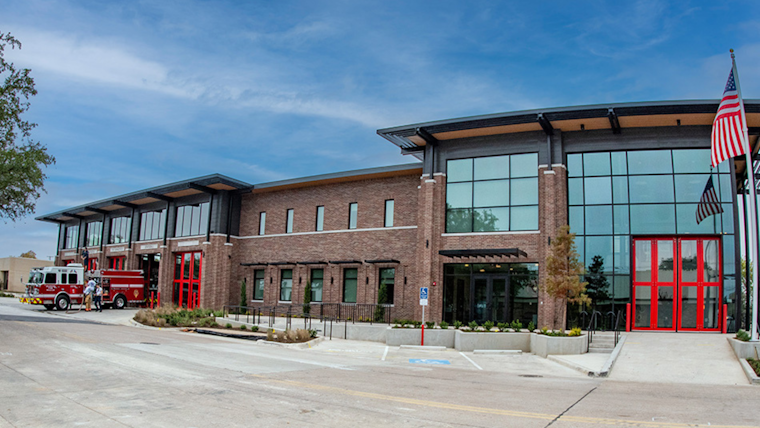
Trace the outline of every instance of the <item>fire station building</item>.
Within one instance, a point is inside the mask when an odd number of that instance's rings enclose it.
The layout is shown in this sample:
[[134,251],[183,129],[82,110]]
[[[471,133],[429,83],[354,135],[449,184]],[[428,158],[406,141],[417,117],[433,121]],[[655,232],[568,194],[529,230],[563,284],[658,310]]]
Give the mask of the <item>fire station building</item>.
[[[56,264],[83,263],[86,249],[88,268],[143,269],[148,294],[161,292],[162,303],[216,308],[239,304],[241,282],[246,281],[250,306],[301,305],[306,284],[312,284],[312,305],[356,305],[377,303],[380,283],[386,287],[393,318],[421,318],[419,287],[430,287],[428,314],[435,320],[508,322],[514,320],[552,328],[557,303],[538,287],[545,278],[544,260],[559,226],[570,224],[583,265],[594,266],[596,288],[592,290],[596,311],[615,312],[631,303],[630,325],[634,330],[703,331],[737,330],[746,322],[742,313],[739,214],[747,169],[742,157],[710,169],[710,134],[718,100],[614,104],[521,111],[431,122],[378,130],[378,134],[421,162],[322,175],[254,185],[217,174],[132,192],[38,217],[60,226]],[[696,207],[710,177],[724,212],[696,222]],[[745,101],[751,146],[757,151],[760,128],[760,101]],[[580,309],[568,308],[569,318]]]

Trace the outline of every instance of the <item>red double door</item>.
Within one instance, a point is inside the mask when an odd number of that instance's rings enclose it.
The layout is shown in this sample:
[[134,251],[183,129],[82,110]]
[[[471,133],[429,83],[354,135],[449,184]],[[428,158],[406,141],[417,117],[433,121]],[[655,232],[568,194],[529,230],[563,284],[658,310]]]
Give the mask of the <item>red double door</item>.
[[722,264],[720,239],[715,237],[643,237],[633,239],[633,262],[634,270],[633,287],[632,328],[637,330],[690,331],[721,331]]
[[182,253],[175,253],[175,269],[173,285],[173,303],[180,307],[184,307],[193,309],[199,306],[200,298],[202,256],[202,252],[186,252]]

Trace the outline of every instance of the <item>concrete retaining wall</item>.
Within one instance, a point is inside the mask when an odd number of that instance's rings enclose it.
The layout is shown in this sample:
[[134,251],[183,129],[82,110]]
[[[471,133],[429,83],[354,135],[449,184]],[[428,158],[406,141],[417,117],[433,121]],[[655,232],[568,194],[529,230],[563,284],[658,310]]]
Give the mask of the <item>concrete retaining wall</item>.
[[[386,343],[390,346],[411,345],[420,345],[421,341],[421,329],[403,328],[389,328],[386,333],[387,337]],[[425,346],[443,346],[449,348],[455,348],[455,334],[459,331],[451,329],[444,330],[442,329],[425,329]]]
[[544,357],[548,355],[559,355],[582,354],[588,352],[588,340],[585,335],[574,337],[558,337],[539,334],[531,334],[531,349],[534,354]]
[[731,337],[727,338],[737,357],[737,358],[742,359],[752,358],[757,359],[760,354],[760,342],[745,342]]
[[515,332],[509,333],[464,332],[457,329],[454,347],[460,351],[487,350],[520,350],[524,352],[531,352],[531,337],[532,333],[519,333]]

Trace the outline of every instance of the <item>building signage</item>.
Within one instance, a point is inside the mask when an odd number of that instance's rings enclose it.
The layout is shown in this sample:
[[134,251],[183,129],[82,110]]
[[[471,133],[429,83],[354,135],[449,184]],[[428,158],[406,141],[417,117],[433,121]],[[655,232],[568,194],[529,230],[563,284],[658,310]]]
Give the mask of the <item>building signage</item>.
[[74,256],[78,255],[74,252],[67,252],[69,253],[65,253],[62,255],[67,256]]
[[178,247],[196,246],[200,244],[198,240],[193,240],[195,241],[186,241],[180,242],[178,243]]
[[109,249],[111,250],[109,251],[114,252],[122,252],[126,250],[126,247],[114,247]]
[[141,246],[141,250],[156,249],[158,248],[158,244],[147,244]]

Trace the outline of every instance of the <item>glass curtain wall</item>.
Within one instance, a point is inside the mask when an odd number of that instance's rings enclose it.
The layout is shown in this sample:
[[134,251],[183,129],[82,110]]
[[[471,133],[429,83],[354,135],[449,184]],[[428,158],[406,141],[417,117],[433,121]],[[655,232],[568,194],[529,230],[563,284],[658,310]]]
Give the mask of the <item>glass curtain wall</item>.
[[[732,178],[727,162],[712,171],[713,181],[724,210],[723,214],[708,217],[699,224],[696,223],[696,208],[711,174],[709,149],[679,149],[674,150],[619,151],[567,155],[569,222],[572,232],[577,234],[576,243],[580,257],[586,267],[589,293],[597,310],[616,312],[631,301],[631,235],[722,235],[724,268],[724,294],[729,297],[724,303],[732,303],[735,285],[734,216]],[[568,308],[569,325],[577,325],[579,308]],[[729,305],[729,317],[733,314],[733,305]]]

